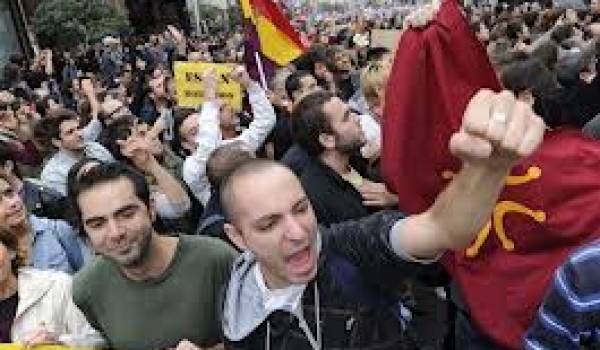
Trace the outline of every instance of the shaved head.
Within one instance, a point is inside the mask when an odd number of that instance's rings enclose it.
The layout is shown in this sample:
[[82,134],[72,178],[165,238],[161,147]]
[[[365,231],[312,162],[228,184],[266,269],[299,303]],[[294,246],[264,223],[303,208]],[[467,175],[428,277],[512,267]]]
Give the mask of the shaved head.
[[[246,192],[247,186],[251,186],[254,179],[263,177],[267,174],[276,173],[289,176],[291,181],[297,181],[299,186],[299,181],[292,171],[284,165],[274,161],[262,159],[253,159],[245,162],[230,173],[227,177],[221,184],[220,198],[227,222],[235,222],[239,213],[236,203],[241,195]],[[253,200],[266,200],[269,198],[256,198]]]
[[283,165],[270,160],[252,160],[246,162],[233,171],[221,186],[221,202],[228,222],[224,223],[224,230],[230,240],[241,250],[252,252],[260,266],[268,286],[275,289],[284,288],[291,284],[306,283],[316,277],[318,253],[317,245],[318,225],[309,200],[300,182],[293,172]]

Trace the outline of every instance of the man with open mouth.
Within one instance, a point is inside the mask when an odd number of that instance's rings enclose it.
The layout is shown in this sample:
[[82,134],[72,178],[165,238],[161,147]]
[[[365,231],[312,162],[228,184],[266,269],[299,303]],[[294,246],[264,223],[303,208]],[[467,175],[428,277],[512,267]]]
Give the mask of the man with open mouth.
[[482,90],[472,98],[464,114],[462,128],[450,139],[450,151],[462,160],[463,166],[430,208],[423,213],[407,216],[395,211],[382,212],[357,220],[320,229],[309,199],[292,171],[282,165],[266,160],[251,160],[236,168],[221,185],[221,200],[226,216],[225,231],[232,242],[244,252],[235,263],[224,302],[223,327],[226,348],[235,349],[415,349],[410,322],[402,311],[397,294],[399,284],[408,279],[426,280],[436,275],[439,265],[435,262],[446,251],[466,248],[489,218],[507,176],[515,163],[534,152],[542,140],[545,127],[543,121],[531,111],[531,107],[517,100],[512,93]]

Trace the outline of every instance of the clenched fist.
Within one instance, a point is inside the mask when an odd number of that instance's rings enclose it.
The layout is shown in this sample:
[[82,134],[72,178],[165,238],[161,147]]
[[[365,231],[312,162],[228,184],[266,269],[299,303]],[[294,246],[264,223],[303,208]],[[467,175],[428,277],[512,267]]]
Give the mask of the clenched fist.
[[517,100],[511,92],[496,93],[489,90],[481,90],[470,101],[465,111],[460,131],[453,135],[450,141],[450,152],[468,164],[477,164],[505,170],[509,169],[519,160],[532,154],[542,142],[545,129],[545,125],[541,118],[536,115],[530,106]]

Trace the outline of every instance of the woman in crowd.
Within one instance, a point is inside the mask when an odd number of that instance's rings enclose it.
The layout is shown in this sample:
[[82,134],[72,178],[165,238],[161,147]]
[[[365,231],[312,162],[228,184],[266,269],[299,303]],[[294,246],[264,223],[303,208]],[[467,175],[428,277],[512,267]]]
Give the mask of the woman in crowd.
[[102,337],[89,325],[84,316],[74,304],[71,295],[71,276],[57,271],[35,269],[28,266],[30,260],[29,251],[20,246],[16,237],[7,228],[0,228],[0,343],[13,342],[19,342],[26,346],[31,346],[43,344],[62,344],[74,346],[100,347],[104,343]]

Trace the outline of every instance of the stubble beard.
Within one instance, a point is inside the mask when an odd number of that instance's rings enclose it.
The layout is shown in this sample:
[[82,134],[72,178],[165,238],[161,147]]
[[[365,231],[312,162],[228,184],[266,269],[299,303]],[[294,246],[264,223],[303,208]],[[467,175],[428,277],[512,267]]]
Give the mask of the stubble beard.
[[130,252],[125,256],[111,256],[110,259],[114,261],[121,266],[127,268],[131,268],[136,267],[142,265],[146,261],[149,254],[150,249],[150,245],[152,237],[152,227],[150,227],[144,230],[143,237],[139,244],[132,248],[134,251]]

